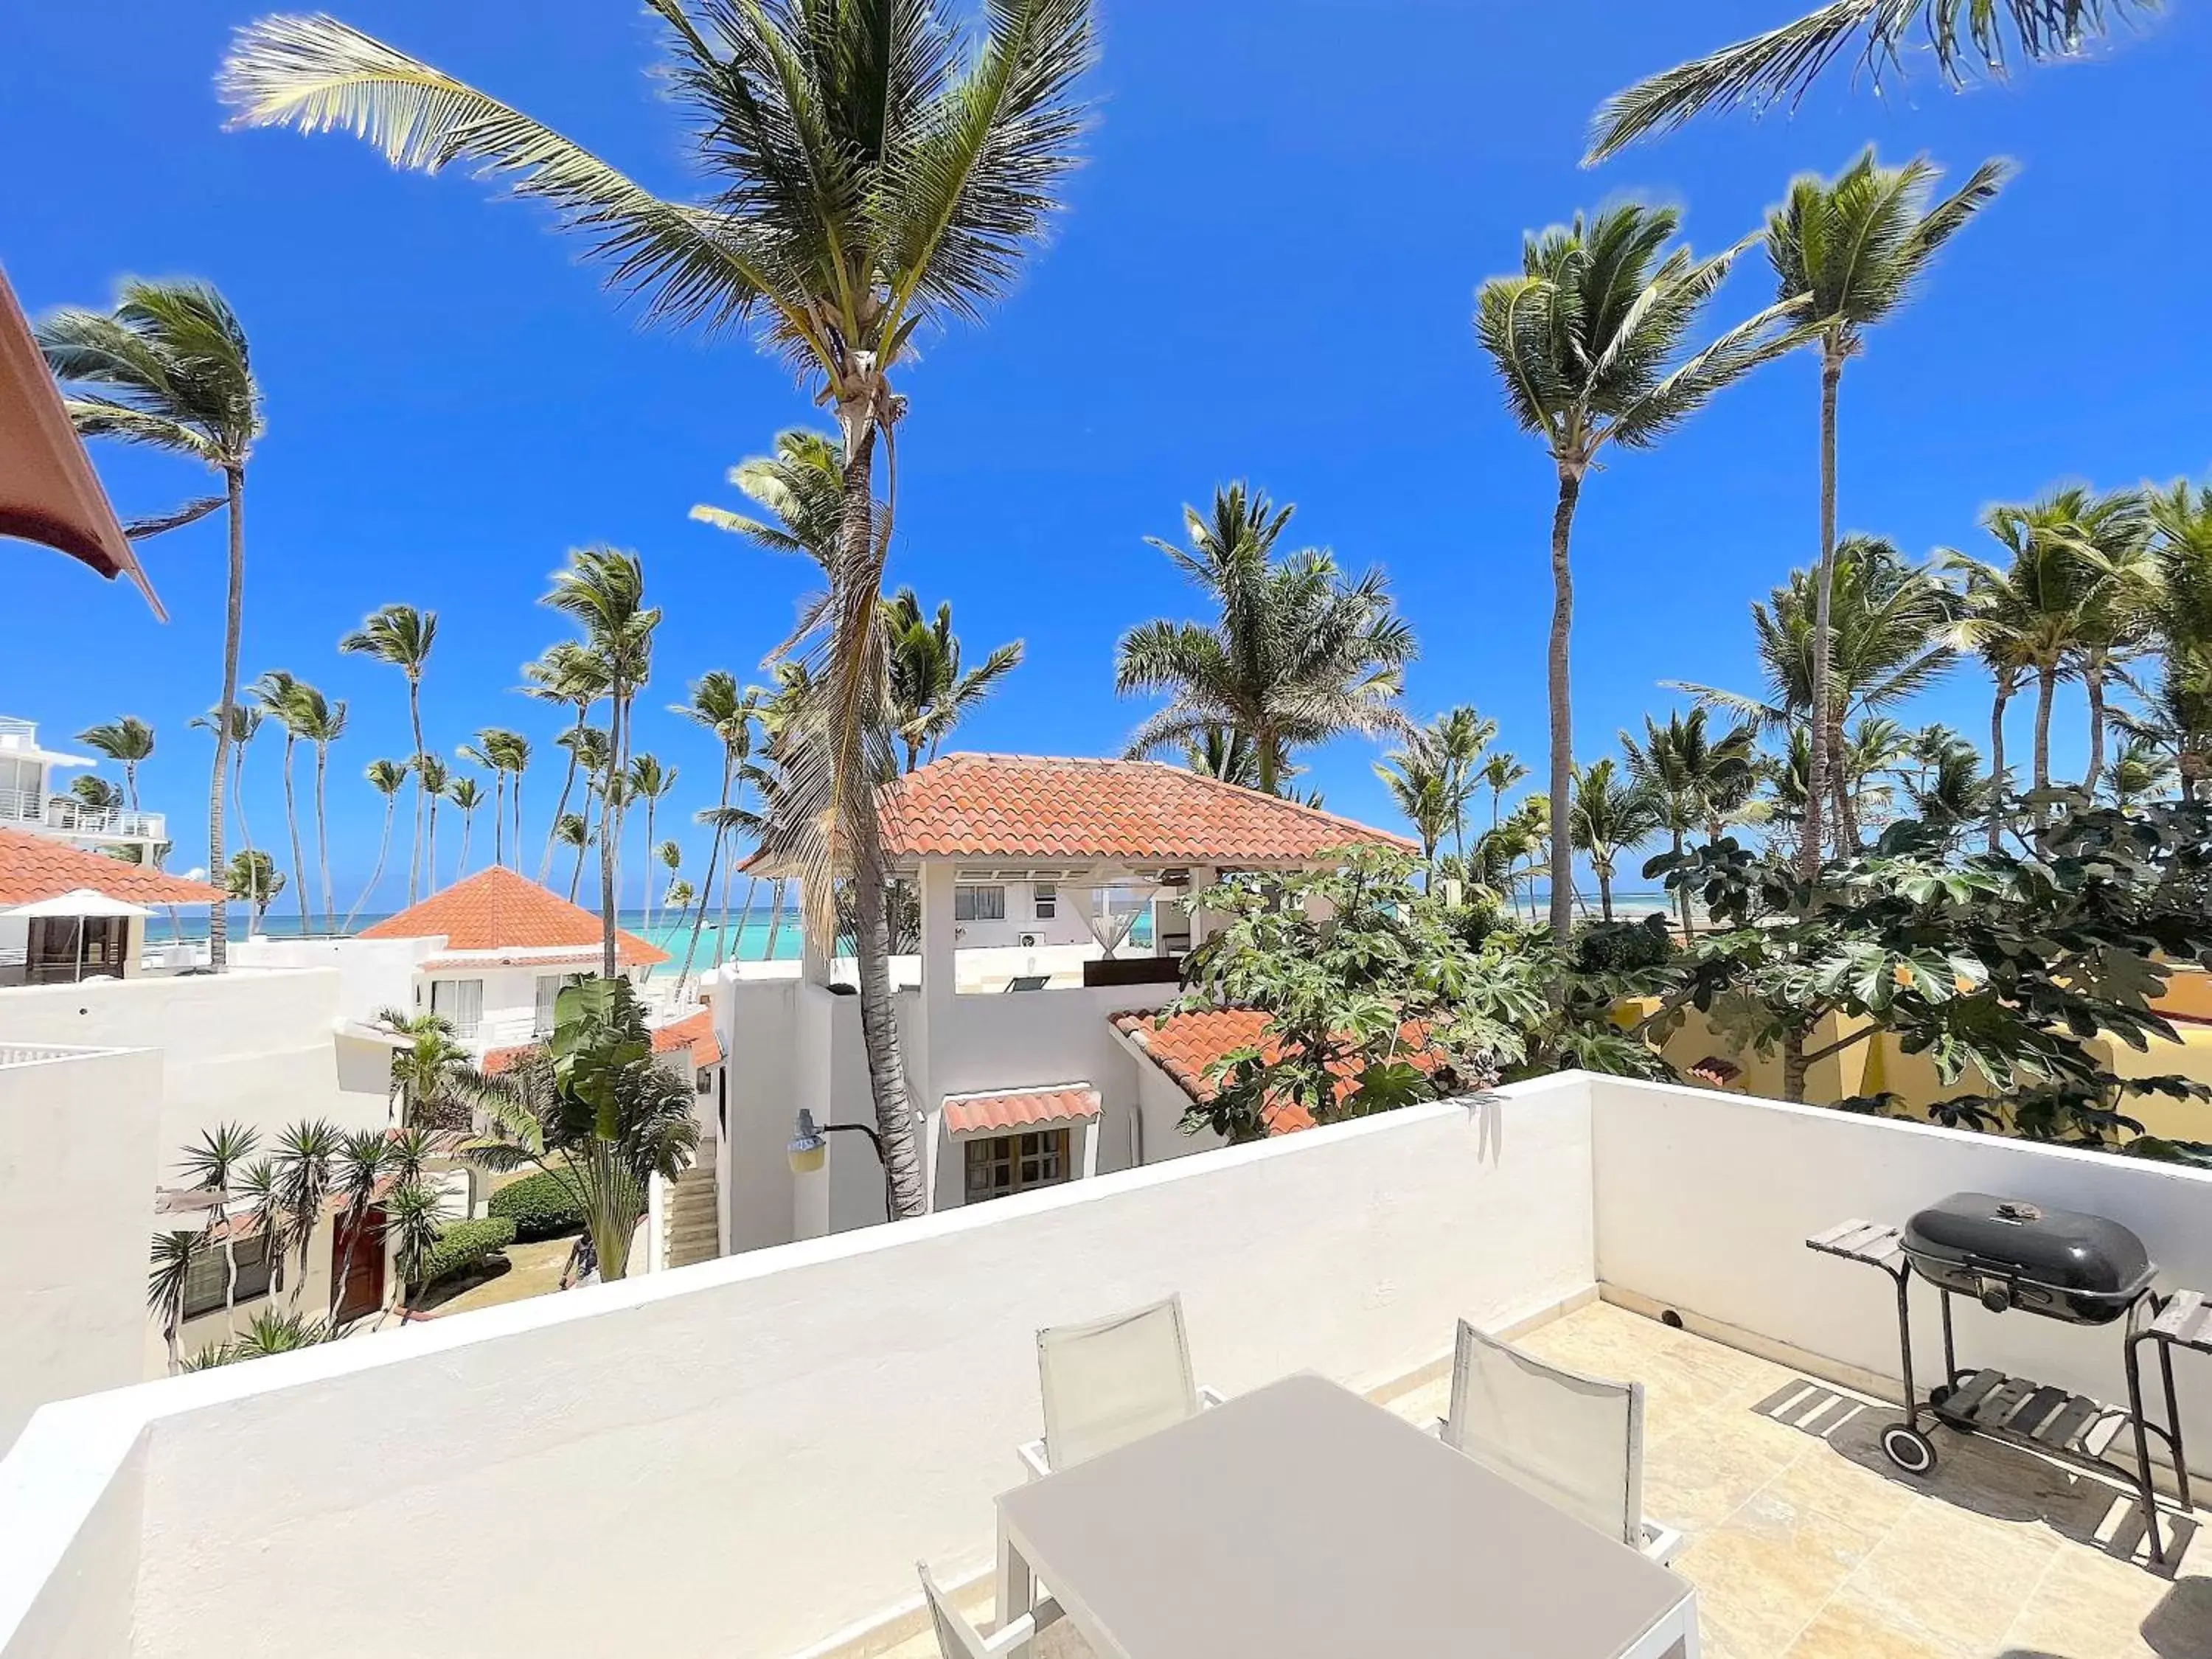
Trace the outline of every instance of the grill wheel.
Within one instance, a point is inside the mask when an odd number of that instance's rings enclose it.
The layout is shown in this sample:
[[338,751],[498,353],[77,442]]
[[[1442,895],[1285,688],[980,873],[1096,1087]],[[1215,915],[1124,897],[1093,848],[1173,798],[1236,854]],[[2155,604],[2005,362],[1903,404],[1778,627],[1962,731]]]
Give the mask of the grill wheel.
[[1881,1442],[1884,1453],[1894,1465],[1905,1473],[1917,1475],[1926,1475],[1936,1468],[1937,1458],[1933,1443],[1928,1437],[1903,1424],[1893,1424],[1882,1431]]

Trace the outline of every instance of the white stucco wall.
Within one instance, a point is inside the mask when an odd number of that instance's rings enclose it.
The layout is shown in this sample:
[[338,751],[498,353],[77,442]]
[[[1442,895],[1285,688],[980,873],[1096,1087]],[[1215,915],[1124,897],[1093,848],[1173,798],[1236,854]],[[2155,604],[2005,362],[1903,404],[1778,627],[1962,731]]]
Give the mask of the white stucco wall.
[[[2136,1231],[2162,1271],[2159,1288],[2212,1290],[2212,1173],[1700,1090],[1597,1080],[1594,1084],[1598,1271],[1607,1283],[1881,1377],[1899,1371],[1895,1297],[1890,1281],[1873,1267],[1808,1251],[1802,1240],[1849,1218],[1903,1224],[1915,1211],[1955,1191],[1976,1191],[2108,1216]],[[2080,1328],[2014,1311],[1994,1316],[1965,1297],[1954,1299],[1960,1359],[2125,1403],[2119,1328]],[[1921,1390],[1942,1381],[1937,1296],[1930,1285],[1915,1284],[1914,1364]],[[2179,1394],[2192,1465],[2212,1468],[2212,1391],[2183,1376]],[[2177,1373],[2201,1363],[2179,1355]]]
[[[917,1555],[963,1575],[989,1556],[991,1498],[1014,1479],[1013,1446],[1038,1431],[1033,1331],[1182,1292],[1202,1376],[1234,1392],[1306,1367],[1361,1385],[1405,1374],[1447,1352],[1457,1316],[1504,1323],[1588,1289],[1594,1273],[1587,1089],[1571,1079],[1491,1106],[1446,1103],[997,1203],[532,1302],[146,1387],[126,1403],[151,1417],[134,1652],[172,1659],[234,1654],[238,1607],[325,1658],[438,1651],[493,1659],[550,1651],[780,1655],[910,1597]],[[687,1586],[683,1595],[581,1596],[488,1593],[479,1556],[451,1546],[455,1531],[496,1538],[513,1560],[566,1559],[588,1514],[598,1581]],[[366,1620],[349,1595],[367,1561],[379,1583],[407,1586]],[[0,1552],[0,1608],[24,1571]],[[282,1446],[315,1448],[312,1458],[268,1455]]]
[[302,1118],[326,1117],[347,1131],[383,1127],[387,1118],[384,1051],[366,1042],[342,1045],[337,1035],[343,980],[338,968],[292,970],[238,969],[224,974],[7,989],[0,994],[0,1041],[156,1048],[162,1055],[162,1096],[159,1133],[166,1164],[178,1147],[221,1121],[238,1121],[268,1134]]
[[83,1053],[0,1066],[0,1449],[11,1443],[33,1409],[45,1402],[120,1385],[140,1377],[148,1239],[158,1148],[162,1069],[159,1054],[137,1049]]
[[40,1439],[0,1461],[0,1659],[116,1659],[133,1652],[137,1568],[143,1528],[144,1475],[149,1430],[138,1401],[117,1393],[44,1407]]

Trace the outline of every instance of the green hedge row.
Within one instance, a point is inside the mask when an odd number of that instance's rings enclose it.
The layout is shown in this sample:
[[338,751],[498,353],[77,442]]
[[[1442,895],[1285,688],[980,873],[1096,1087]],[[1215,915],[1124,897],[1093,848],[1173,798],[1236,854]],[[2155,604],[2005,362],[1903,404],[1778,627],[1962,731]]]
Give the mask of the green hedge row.
[[481,1219],[454,1222],[441,1228],[436,1242],[425,1255],[422,1264],[421,1282],[425,1286],[480,1265],[491,1255],[516,1240],[517,1224],[507,1217],[489,1217]]
[[486,1206],[489,1217],[511,1218],[515,1224],[515,1237],[525,1242],[545,1238],[580,1229],[585,1224],[583,1212],[569,1188],[553,1174],[541,1171],[498,1188],[490,1196]]

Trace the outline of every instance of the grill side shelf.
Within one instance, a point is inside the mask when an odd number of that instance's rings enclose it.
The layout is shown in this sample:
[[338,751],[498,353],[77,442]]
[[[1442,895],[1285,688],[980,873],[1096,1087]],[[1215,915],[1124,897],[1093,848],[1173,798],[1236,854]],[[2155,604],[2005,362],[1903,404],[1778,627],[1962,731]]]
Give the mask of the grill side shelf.
[[1849,1260],[1862,1261],[1894,1273],[1901,1269],[1904,1261],[1899,1228],[1854,1218],[1839,1224],[1805,1240],[1808,1249]]
[[2147,1334],[2176,1346],[2212,1354],[2212,1305],[2201,1292],[2184,1290],[2174,1292],[2147,1329]]

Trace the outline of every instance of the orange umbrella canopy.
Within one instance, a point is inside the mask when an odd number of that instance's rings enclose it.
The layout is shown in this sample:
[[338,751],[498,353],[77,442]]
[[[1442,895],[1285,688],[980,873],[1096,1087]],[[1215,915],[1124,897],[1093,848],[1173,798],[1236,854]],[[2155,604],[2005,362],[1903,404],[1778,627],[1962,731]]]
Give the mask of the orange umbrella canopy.
[[83,562],[106,578],[129,577],[161,617],[166,616],[112,511],[4,273],[0,273],[0,534],[45,544]]

